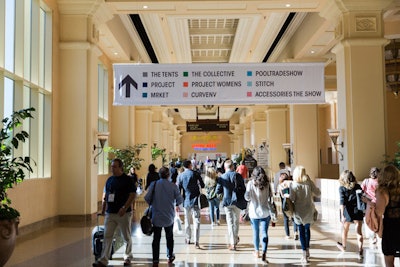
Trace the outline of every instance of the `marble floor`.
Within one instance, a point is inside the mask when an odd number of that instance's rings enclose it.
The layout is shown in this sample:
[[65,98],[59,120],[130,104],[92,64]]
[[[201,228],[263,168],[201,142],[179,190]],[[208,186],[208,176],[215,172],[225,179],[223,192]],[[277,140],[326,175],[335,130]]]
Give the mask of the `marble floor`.
[[[337,249],[336,244],[340,237],[341,229],[337,216],[338,207],[320,201],[317,205],[319,212],[319,221],[312,226],[311,235],[310,264],[300,264],[301,252],[300,242],[293,239],[286,240],[281,216],[275,227],[269,227],[269,242],[267,256],[269,262],[268,266],[299,266],[303,265],[312,266],[384,266],[380,248],[369,244],[368,238],[364,243],[364,259],[359,261],[356,253],[357,249],[354,226],[350,229],[348,247],[346,252],[342,253]],[[91,249],[91,232],[96,223],[60,223],[55,227],[19,237],[15,251],[5,267],[45,266],[50,267],[57,266],[80,267],[86,266],[90,267],[94,259]],[[226,223],[222,215],[221,225],[212,227],[209,222],[209,218],[205,209],[202,214],[200,249],[196,249],[193,245],[185,245],[183,234],[174,234],[176,259],[173,265],[185,267],[194,266],[198,267],[207,266],[266,266],[261,261],[253,256],[252,231],[249,222],[240,225],[238,250],[232,252],[227,249],[227,232]],[[151,266],[152,258],[151,244],[152,238],[142,234],[138,222],[146,205],[139,200],[136,206],[133,228],[133,250],[134,258],[132,266]],[[123,248],[119,248],[110,262],[110,266],[122,266],[122,254]],[[161,242],[160,266],[167,266],[167,259],[165,253],[165,239],[163,235]],[[397,258],[396,266],[400,266]]]

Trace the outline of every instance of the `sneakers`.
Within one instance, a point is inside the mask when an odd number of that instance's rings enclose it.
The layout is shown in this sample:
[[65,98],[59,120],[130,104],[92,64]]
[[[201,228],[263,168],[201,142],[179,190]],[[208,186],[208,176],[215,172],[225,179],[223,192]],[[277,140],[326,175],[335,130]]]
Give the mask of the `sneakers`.
[[285,239],[288,240],[290,239],[290,236],[285,236]]
[[173,256],[169,257],[168,262],[168,264],[172,264],[175,259],[175,258],[174,254]]
[[259,251],[254,251],[253,254],[256,259],[260,258]]
[[230,251],[236,251],[236,246],[234,245],[229,245],[228,248]]
[[345,252],[346,247],[345,246],[344,247],[342,243],[338,242],[336,243],[338,244],[336,244],[339,250],[343,252]]
[[303,250],[303,255],[300,261],[302,262],[300,263],[308,263],[309,261],[309,251],[307,250]]
[[221,221],[217,220],[217,225],[220,226],[220,222]]
[[301,263],[307,263],[310,261],[306,258],[308,257],[302,256],[302,258],[300,260]]

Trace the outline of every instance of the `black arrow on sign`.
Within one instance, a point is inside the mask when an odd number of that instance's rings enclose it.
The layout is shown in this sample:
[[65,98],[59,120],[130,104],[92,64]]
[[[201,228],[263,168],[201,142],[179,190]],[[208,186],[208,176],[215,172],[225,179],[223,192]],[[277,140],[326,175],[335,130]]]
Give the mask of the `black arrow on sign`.
[[119,84],[119,89],[125,85],[126,85],[126,98],[130,98],[130,88],[131,84],[137,91],[137,83],[132,79],[130,75],[127,75]]

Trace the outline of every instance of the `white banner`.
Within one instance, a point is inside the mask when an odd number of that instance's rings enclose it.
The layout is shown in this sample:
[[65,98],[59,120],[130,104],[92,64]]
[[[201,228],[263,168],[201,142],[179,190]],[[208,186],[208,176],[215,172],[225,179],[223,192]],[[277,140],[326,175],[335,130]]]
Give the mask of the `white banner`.
[[235,104],[308,104],[325,103],[324,86],[324,63],[264,63],[262,64],[114,64],[114,105],[172,105]]

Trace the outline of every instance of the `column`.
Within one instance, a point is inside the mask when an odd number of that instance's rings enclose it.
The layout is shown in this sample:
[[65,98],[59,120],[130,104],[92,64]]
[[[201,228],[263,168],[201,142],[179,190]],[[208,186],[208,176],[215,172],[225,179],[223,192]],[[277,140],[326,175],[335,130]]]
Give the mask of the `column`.
[[279,169],[279,163],[282,162],[289,164],[287,161],[287,154],[284,149],[282,145],[289,142],[288,115],[288,108],[285,106],[270,106],[265,110],[266,116],[266,140],[269,145],[270,154],[269,165],[269,171],[272,173],[276,173]]
[[319,151],[318,118],[318,105],[290,105],[290,143],[292,143],[293,151],[293,163],[292,167],[299,165],[303,165],[306,169],[311,179],[314,180],[319,174]]
[[340,148],[344,156],[344,160],[339,162],[340,166],[340,172],[346,169],[352,170],[357,177],[366,177],[371,166],[379,166],[385,153],[385,116],[384,59],[383,48],[387,41],[383,37],[383,22],[381,9],[382,1],[367,1],[374,5],[367,11],[348,11],[342,13],[342,27],[338,29],[343,37],[341,42],[332,50],[336,55],[337,62],[338,110],[338,127],[342,132],[341,140],[344,144],[344,148]]
[[61,11],[59,22],[60,26],[59,61],[59,88],[55,94],[54,115],[56,120],[60,121],[55,140],[63,140],[56,143],[57,148],[54,156],[56,160],[54,170],[58,185],[58,211],[61,216],[73,216],[77,219],[81,219],[97,211],[97,191],[98,187],[97,176],[97,166],[93,160],[94,156],[93,145],[98,145],[97,134],[97,98],[97,65],[101,52],[96,46],[97,41],[93,34],[94,23],[91,15],[92,9],[88,10],[81,8],[78,14],[69,13],[65,14]]
[[152,130],[153,132],[152,121],[152,115],[153,113],[150,107],[136,107],[136,116],[135,129],[136,143],[147,144],[146,148],[142,149],[139,157],[145,160],[141,162],[141,169],[137,171],[139,177],[146,177],[148,170],[148,166],[152,163],[151,158],[151,146],[153,145]]

